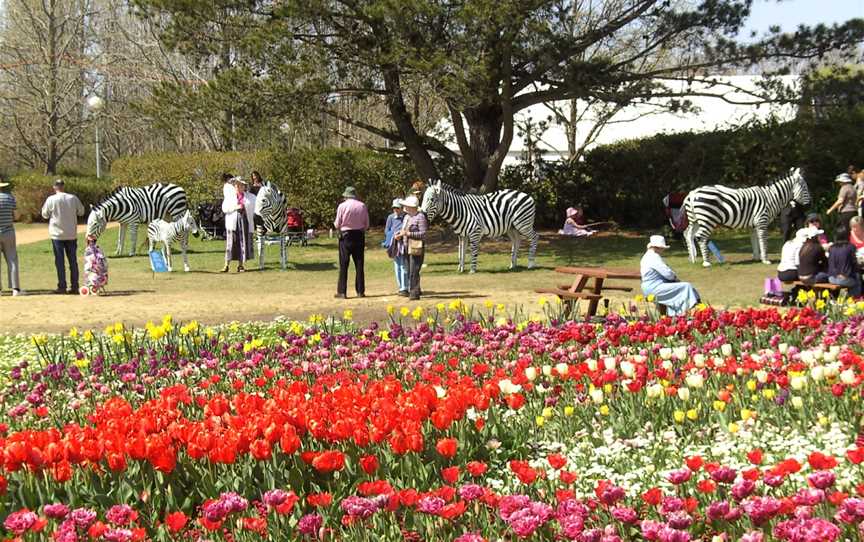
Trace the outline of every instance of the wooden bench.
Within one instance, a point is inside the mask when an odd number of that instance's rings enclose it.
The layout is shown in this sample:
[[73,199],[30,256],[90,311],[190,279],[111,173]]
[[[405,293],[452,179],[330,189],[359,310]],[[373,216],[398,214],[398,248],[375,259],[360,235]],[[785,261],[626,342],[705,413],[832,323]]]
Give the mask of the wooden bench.
[[[577,300],[584,299],[588,301],[586,316],[590,318],[596,315],[598,307],[602,300],[608,309],[609,300],[603,298],[603,291],[612,291],[633,292],[633,287],[604,285],[605,281],[611,279],[640,280],[641,276],[638,270],[602,268],[592,267],[557,267],[555,272],[574,276],[573,282],[569,285],[561,285],[551,288],[541,288],[535,289],[536,293],[556,295],[566,303],[571,312]],[[593,279],[593,286],[589,286],[588,282]]]
[[821,291],[826,290],[832,292],[838,292],[841,290],[846,289],[849,287],[828,283],[817,283],[809,284],[801,280],[797,281],[785,282],[782,283],[793,287],[798,287],[806,289],[811,289],[815,291]]
[[587,292],[572,292],[567,289],[567,286],[560,288],[541,288],[535,289],[535,293],[546,294],[552,294],[557,296],[562,299],[569,299],[573,300],[584,299],[601,299],[603,295]]

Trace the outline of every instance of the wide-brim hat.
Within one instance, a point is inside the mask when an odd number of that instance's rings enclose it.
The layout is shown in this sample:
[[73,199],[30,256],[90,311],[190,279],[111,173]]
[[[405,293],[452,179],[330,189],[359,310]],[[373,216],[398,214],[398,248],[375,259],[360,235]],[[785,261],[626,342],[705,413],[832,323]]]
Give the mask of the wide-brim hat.
[[803,242],[810,238],[808,233],[812,228],[802,228],[797,230],[795,236],[795,240],[799,242]]
[[569,207],[566,211],[566,215],[568,218],[578,213],[577,209],[573,207]]
[[823,234],[824,230],[816,228],[805,228],[805,229],[807,233],[807,239],[811,239]]
[[0,182],[0,188],[5,188],[11,186],[11,184],[7,182]]
[[353,186],[350,186],[346,187],[342,195],[343,198],[356,198],[356,191],[354,187]]
[[248,186],[248,181],[244,178],[240,176],[237,176],[232,179],[233,182],[243,184],[243,185]]
[[419,208],[419,201],[417,197],[412,195],[405,198],[402,202],[403,207],[415,208]]
[[659,248],[666,249],[670,247],[665,243],[665,238],[661,235],[652,235],[649,239],[649,243],[647,244],[647,248]]
[[842,174],[837,175],[834,180],[834,182],[841,183],[853,183],[853,181],[851,177],[846,173],[842,173]]
[[402,208],[403,204],[403,200],[399,198],[397,198],[392,201],[392,208]]

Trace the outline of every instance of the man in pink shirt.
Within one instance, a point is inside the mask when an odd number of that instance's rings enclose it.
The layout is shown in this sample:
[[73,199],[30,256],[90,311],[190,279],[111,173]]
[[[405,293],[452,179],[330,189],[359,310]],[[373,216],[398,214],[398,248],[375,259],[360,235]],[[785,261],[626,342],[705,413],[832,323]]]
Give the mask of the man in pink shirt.
[[339,276],[337,286],[336,298],[346,299],[349,258],[353,259],[355,268],[355,288],[358,297],[365,297],[364,255],[365,247],[365,232],[369,225],[369,217],[366,205],[357,199],[354,187],[348,186],[342,195],[345,200],[338,206],[334,223],[339,235]]

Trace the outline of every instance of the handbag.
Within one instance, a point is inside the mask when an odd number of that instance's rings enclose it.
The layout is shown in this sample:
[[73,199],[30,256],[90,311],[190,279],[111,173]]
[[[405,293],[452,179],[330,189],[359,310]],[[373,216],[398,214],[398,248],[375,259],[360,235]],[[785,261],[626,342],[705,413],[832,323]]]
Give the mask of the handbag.
[[771,278],[764,278],[764,294],[777,294],[783,292],[783,287],[781,282],[778,278],[775,277]]
[[421,239],[416,239],[408,238],[408,254],[412,256],[418,256],[423,255],[424,251],[424,241]]

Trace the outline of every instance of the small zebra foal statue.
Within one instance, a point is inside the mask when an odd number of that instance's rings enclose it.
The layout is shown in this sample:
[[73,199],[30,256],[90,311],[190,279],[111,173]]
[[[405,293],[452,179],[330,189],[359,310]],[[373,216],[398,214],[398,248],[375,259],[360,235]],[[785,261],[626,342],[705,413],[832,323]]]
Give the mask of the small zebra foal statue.
[[169,222],[159,219],[153,221],[148,225],[147,230],[150,251],[154,251],[156,243],[161,242],[168,271],[172,271],[171,246],[173,242],[179,242],[181,248],[184,264],[184,272],[190,272],[187,252],[190,233],[197,234],[199,230],[191,211],[187,210],[176,222]]
[[465,251],[468,245],[471,250],[471,260],[470,273],[476,273],[480,239],[485,236],[495,238],[507,235],[511,241],[511,258],[510,269],[516,268],[520,237],[526,238],[530,242],[528,268],[534,268],[536,250],[539,237],[534,228],[535,216],[535,203],[532,197],[522,192],[507,189],[481,195],[466,194],[439,181],[426,188],[421,209],[425,214],[430,223],[439,214],[452,228],[459,237],[459,272],[464,272]]
[[703,186],[692,191],[686,196],[683,204],[689,224],[684,236],[691,262],[696,263],[696,245],[700,249],[703,260],[703,266],[710,267],[708,245],[713,230],[720,225],[735,228],[752,227],[751,241],[754,260],[759,259],[766,264],[770,264],[767,254],[767,229],[783,208],[793,201],[802,206],[810,204],[810,192],[800,168],[792,168],[784,175],[769,185],[735,189],[720,185]]

